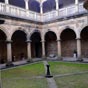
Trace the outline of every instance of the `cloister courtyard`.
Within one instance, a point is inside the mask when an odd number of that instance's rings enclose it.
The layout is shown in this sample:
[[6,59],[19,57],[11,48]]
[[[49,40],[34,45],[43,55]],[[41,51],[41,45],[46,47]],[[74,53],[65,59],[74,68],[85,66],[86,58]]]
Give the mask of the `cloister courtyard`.
[[84,1],[85,0],[0,0],[0,88],[88,88],[88,0]]
[[[14,67],[6,69],[1,70],[1,87],[4,88],[88,88],[88,65],[87,63],[71,62],[54,61],[39,61],[41,62],[37,62],[24,65]],[[50,66],[50,71],[52,76],[53,74],[53,78],[47,78],[45,77],[46,73],[46,68],[45,70],[46,65],[43,63],[47,62]],[[48,79],[52,79],[54,80],[56,85],[53,85],[56,87],[51,87],[49,86],[53,84],[53,81],[49,82]]]

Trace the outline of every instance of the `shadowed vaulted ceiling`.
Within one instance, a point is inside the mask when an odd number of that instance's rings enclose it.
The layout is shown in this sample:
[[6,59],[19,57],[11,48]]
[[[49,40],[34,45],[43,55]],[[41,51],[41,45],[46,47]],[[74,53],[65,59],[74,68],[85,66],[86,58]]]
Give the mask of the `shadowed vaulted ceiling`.
[[[55,1],[56,0],[46,0],[43,4],[43,10],[44,14],[46,12],[48,12],[55,9],[56,8]],[[36,12],[40,12],[40,3],[38,1],[34,0],[29,0],[29,4],[28,2],[29,6],[29,9]],[[9,0],[9,4],[17,6],[23,8],[25,8],[25,4],[24,0]],[[71,4],[75,3],[75,0],[59,0],[59,8],[62,8]],[[4,2],[6,0],[0,0],[0,2]],[[85,0],[79,0],[79,2],[83,1]]]

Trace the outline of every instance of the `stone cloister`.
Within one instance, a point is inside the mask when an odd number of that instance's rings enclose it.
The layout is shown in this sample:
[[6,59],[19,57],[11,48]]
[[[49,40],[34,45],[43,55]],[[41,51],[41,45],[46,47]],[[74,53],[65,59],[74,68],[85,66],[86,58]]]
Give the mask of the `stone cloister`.
[[[31,24],[32,23],[28,22],[21,22],[19,19],[18,23],[17,23],[15,19],[6,19],[4,24],[1,24],[0,27],[0,54],[1,63],[5,63],[9,61],[18,61],[26,59],[26,60],[34,58],[42,58],[42,59],[50,56],[51,55],[57,56],[59,60],[60,59],[64,57],[73,57],[74,59],[74,51],[77,51],[77,60],[81,58],[88,58],[88,52],[87,54],[88,48],[88,24],[87,26],[88,19],[87,21],[88,17],[86,16],[85,16],[77,18],[68,20],[58,22],[50,23],[42,25]],[[30,26],[28,26],[30,24],[32,25]],[[20,25],[18,25],[19,22]],[[25,24],[26,26],[24,26]],[[38,27],[35,27],[36,26]]]
[[[66,2],[63,0],[62,1],[58,0],[51,0],[53,1],[47,0],[43,0],[41,3],[41,0],[33,0],[35,1],[29,0],[22,0],[22,3],[17,3],[17,1],[11,0],[1,0],[0,3],[0,24],[3,20],[4,21],[2,25],[1,23],[0,25],[0,64],[2,64],[10,62],[15,62],[27,60],[25,61],[32,61],[30,60],[41,58],[41,60],[48,59],[67,60],[78,61],[83,60],[87,60],[88,62],[88,11],[86,11],[83,7],[83,0],[72,0],[72,2],[69,0]],[[49,6],[51,3],[51,7]],[[34,5],[35,7],[32,6]],[[38,7],[37,9],[35,8]]]

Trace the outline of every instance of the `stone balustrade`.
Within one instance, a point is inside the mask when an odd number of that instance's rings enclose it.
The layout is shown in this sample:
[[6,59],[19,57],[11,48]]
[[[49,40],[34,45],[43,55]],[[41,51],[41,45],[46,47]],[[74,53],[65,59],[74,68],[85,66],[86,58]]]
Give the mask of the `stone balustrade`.
[[88,12],[83,8],[83,3],[78,4],[78,6],[77,6],[74,4],[71,5],[60,9],[58,10],[59,11],[55,10],[45,13],[42,15],[39,13],[28,10],[14,6],[8,4],[0,3],[0,14],[7,15],[14,17],[18,17],[19,18],[31,20],[35,21],[44,22],[54,20],[58,18],[61,18],[75,15],[76,14],[80,14]]
[[[83,3],[80,3],[78,6],[78,12],[76,8],[77,8],[75,4],[69,6],[59,9],[58,13],[57,15],[57,11],[53,11],[46,13],[43,15],[44,21],[48,21],[58,19],[56,18],[60,18],[72,16],[78,14],[87,13],[87,12],[83,7]],[[45,18],[46,18],[46,19],[45,20]]]

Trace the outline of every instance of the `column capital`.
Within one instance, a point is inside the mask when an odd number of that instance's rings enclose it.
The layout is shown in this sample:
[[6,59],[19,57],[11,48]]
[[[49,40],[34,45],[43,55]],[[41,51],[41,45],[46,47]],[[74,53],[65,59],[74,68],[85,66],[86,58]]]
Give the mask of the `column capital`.
[[9,4],[9,0],[5,0],[5,4]]
[[23,1],[28,2],[30,0],[25,0]]
[[76,40],[81,40],[81,38],[76,38]]
[[6,40],[6,43],[12,43],[12,40]]
[[55,40],[58,42],[62,40],[60,39]]
[[25,41],[28,43],[29,43],[33,42],[30,40]]
[[41,40],[41,42],[45,42],[45,40]]

